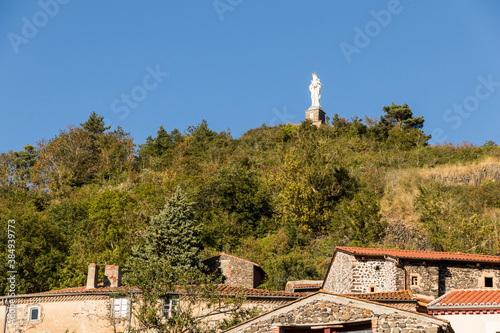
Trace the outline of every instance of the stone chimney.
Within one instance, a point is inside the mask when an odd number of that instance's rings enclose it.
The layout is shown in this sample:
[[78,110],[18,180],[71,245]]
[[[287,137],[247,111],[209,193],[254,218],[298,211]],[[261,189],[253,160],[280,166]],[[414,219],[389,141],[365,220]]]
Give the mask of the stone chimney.
[[121,286],[121,271],[119,266],[113,265],[106,265],[105,267],[104,282],[104,286],[117,287]]
[[93,289],[98,287],[98,267],[95,263],[91,263],[88,267],[88,273],[86,289]]

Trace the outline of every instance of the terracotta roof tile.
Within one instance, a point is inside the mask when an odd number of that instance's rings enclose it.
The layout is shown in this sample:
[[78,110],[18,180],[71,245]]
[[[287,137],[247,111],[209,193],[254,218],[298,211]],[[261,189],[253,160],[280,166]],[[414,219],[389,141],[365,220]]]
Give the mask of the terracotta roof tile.
[[323,283],[323,280],[322,282],[314,283],[297,284],[292,287],[295,289],[306,289],[317,288],[321,288]]
[[456,289],[458,290],[453,290],[440,297],[428,304],[428,308],[431,309],[437,307],[465,307],[498,306],[500,307],[500,289]]
[[[301,293],[281,291],[277,291],[257,289],[236,287],[220,284],[214,291],[219,293],[233,295],[241,293],[245,296],[252,297],[269,297],[298,298],[303,297],[311,293]],[[78,287],[55,290],[45,292],[21,295],[17,295],[16,297],[24,297],[47,296],[58,294],[89,294],[96,293],[109,294],[117,292],[140,292],[140,289],[134,287],[130,288],[126,286],[114,287],[103,287],[101,286],[97,288],[87,289],[84,287]],[[2,296],[1,298],[7,298],[7,296]]]
[[462,253],[458,252],[454,253],[450,252],[421,251],[415,250],[404,250],[386,249],[370,248],[348,247],[336,247],[336,251],[340,251],[359,256],[375,257],[390,256],[397,258],[406,259],[422,260],[437,261],[435,260],[453,261],[489,263],[496,263],[500,264],[500,256],[483,255]]
[[399,290],[401,291],[387,292],[368,293],[356,294],[346,294],[343,296],[348,296],[366,300],[383,301],[390,301],[388,300],[397,301],[416,301],[412,294],[410,290]]
[[248,296],[262,296],[283,297],[298,298],[303,297],[310,294],[308,293],[291,292],[283,291],[276,291],[259,289],[245,288],[230,286],[222,284],[216,288],[216,292],[231,294],[243,293],[243,295]]
[[251,261],[244,259],[231,255],[227,254],[223,252],[217,255],[204,260],[202,261],[207,261],[207,260],[222,256],[227,256],[233,258],[250,263],[260,268],[260,265]]

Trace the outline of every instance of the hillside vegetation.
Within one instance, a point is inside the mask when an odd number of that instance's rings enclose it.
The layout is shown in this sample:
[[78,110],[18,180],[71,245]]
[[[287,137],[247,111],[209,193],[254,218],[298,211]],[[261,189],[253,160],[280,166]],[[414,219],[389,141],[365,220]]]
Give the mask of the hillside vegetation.
[[[467,144],[430,146],[423,130],[424,118],[414,116],[408,105],[385,106],[380,120],[355,118],[348,120],[335,116],[319,128],[306,121],[298,125],[263,126],[248,131],[237,140],[230,133],[212,131],[205,121],[182,132],[175,130],[169,133],[162,127],[142,145],[136,146],[131,137],[120,128],[111,132],[94,112],[86,122],[62,131],[56,137],[40,141],[36,147],[27,145],[23,151],[12,151],[0,154],[0,214],[2,225],[0,251],[5,259],[8,254],[6,220],[16,220],[17,294],[84,285],[88,263],[124,265],[131,252],[131,246],[144,242],[150,217],[159,213],[168,198],[180,187],[193,203],[203,249],[201,260],[223,251],[261,264],[268,277],[262,288],[283,289],[287,280],[322,279],[336,245],[369,246],[495,254],[500,251],[500,149],[493,141],[481,146]],[[1,280],[0,287],[3,293],[7,291],[6,280]],[[0,275],[6,276],[7,266],[0,266]]]

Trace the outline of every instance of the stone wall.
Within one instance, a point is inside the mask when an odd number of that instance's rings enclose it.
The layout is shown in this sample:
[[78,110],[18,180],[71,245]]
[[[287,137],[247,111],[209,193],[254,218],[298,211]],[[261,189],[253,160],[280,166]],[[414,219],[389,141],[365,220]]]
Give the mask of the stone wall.
[[[400,290],[407,288],[415,295],[434,299],[453,289],[484,288],[484,277],[493,277],[493,288],[500,288],[500,266],[477,266],[473,264],[455,263],[451,262],[427,263],[424,266],[422,262],[403,262],[406,273],[406,286],[405,283],[405,275],[403,269],[398,268],[397,275],[397,288]],[[412,285],[412,277],[416,277],[418,281],[418,285]]]
[[[405,275],[402,268],[398,268],[398,280],[397,284],[399,289],[408,289],[416,296],[420,296],[432,298],[435,298],[439,296],[439,265],[435,263],[424,265],[418,263],[404,263],[404,269],[406,272],[406,285],[405,282]],[[416,277],[418,282],[416,286],[411,284],[412,277]]]
[[478,266],[471,264],[464,264],[454,263],[456,264],[441,265],[439,271],[439,296],[453,289],[472,288],[480,288],[484,287],[484,277],[493,277],[493,288],[499,287],[500,275],[500,266]]
[[[256,298],[247,298],[244,302],[241,308],[248,310],[256,310],[258,314],[268,312],[277,308],[288,304],[294,301],[294,299],[276,298]],[[203,320],[207,328],[212,328],[217,327],[223,319],[230,319],[230,314],[226,313],[224,314],[220,314],[207,317]],[[199,307],[193,311],[193,316],[202,315],[210,312],[207,307],[205,303],[201,303]]]
[[431,319],[427,320],[425,315],[416,316],[407,312],[402,311],[398,312],[387,308],[382,308],[382,313],[377,313],[376,308],[382,306],[378,305],[370,305],[371,309],[362,307],[348,305],[326,300],[314,299],[308,302],[303,302],[294,307],[293,305],[287,307],[289,311],[276,311],[260,317],[244,325],[228,330],[228,332],[235,333],[248,333],[281,332],[280,327],[302,328],[317,327],[334,324],[339,325],[346,323],[353,324],[357,322],[360,327],[367,324],[371,327],[374,333],[393,333],[397,332],[414,333],[431,333],[448,332],[445,328],[441,328],[439,324],[433,323]]
[[438,174],[430,175],[431,179],[435,179],[447,185],[466,185],[477,186],[481,185],[485,181],[500,181],[500,165],[493,164],[489,165],[484,165],[475,169],[471,170],[464,168],[464,170],[457,169],[454,173],[442,174]]
[[382,259],[368,259],[362,260],[352,255],[338,251],[336,254],[326,278],[323,288],[326,291],[343,294],[346,293],[362,293],[373,292],[381,292],[394,291],[398,290],[396,285],[397,279],[397,269],[393,261]]
[[221,255],[208,259],[203,262],[209,269],[211,271],[222,274],[221,268],[221,264],[224,264],[226,273],[224,280],[225,284],[233,286],[241,286],[245,288],[256,288],[260,283],[263,275],[255,276],[254,270],[259,270],[256,265],[249,261],[225,254],[221,254]]
[[355,259],[352,264],[352,268],[353,280],[350,292],[355,293],[381,292],[396,291],[396,268],[394,262],[383,259],[369,259],[363,260],[359,259]]
[[326,291],[336,293],[348,293],[351,291],[352,277],[352,263],[355,259],[354,260],[354,256],[338,251],[335,256],[326,277],[323,288]]

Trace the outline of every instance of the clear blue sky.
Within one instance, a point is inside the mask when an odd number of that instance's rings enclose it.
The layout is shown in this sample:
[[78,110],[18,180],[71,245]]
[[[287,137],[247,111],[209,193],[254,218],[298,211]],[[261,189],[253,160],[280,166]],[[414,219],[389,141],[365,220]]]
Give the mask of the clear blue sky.
[[310,104],[309,84],[312,72],[317,72],[323,85],[321,104],[329,117],[338,112],[340,117],[380,116],[384,105],[408,103],[415,115],[424,115],[426,133],[435,134],[435,141],[459,143],[467,140],[481,146],[488,139],[500,144],[500,1],[415,1],[405,0],[361,1],[219,0],[197,1],[51,0],[31,1],[3,0],[0,5],[0,96],[1,100],[0,151],[20,150],[25,144],[51,138],[69,125],[85,122],[92,111],[99,113],[114,127],[121,125],[140,145],[148,135],[155,135],[161,123],[169,131],[176,128],[182,131],[206,118],[210,128],[218,131],[229,129],[234,137],[262,124],[299,123]]

